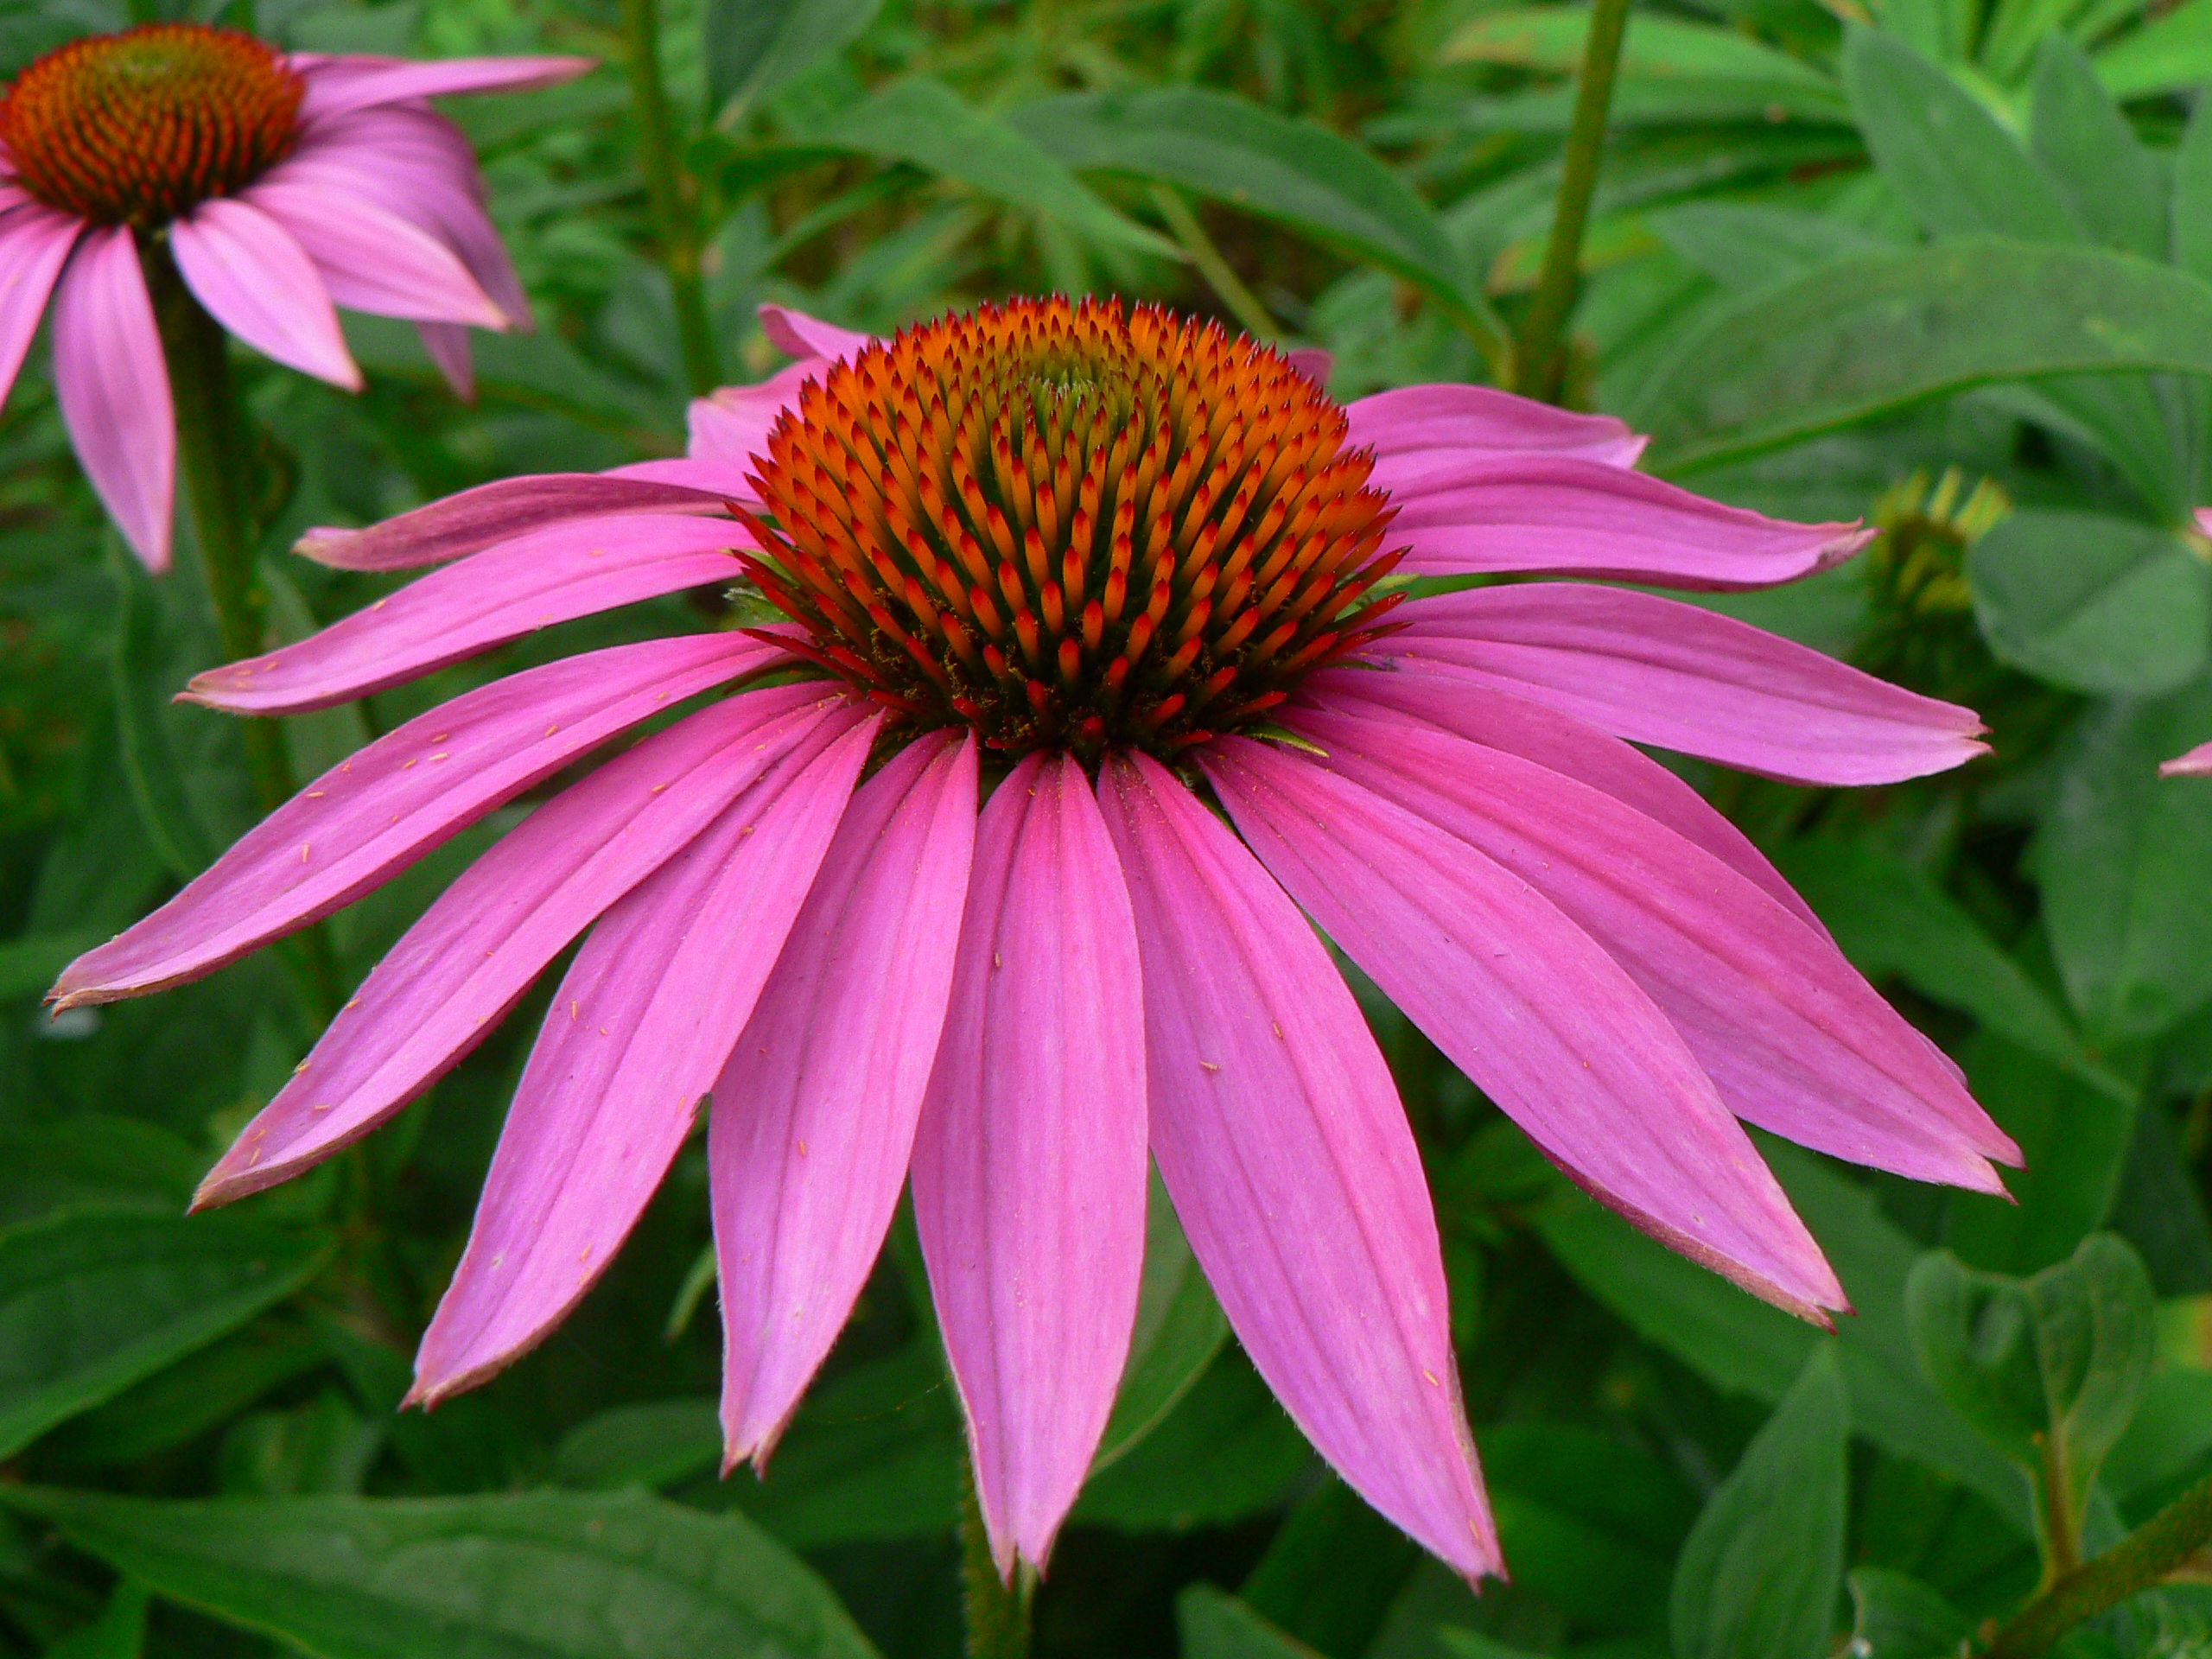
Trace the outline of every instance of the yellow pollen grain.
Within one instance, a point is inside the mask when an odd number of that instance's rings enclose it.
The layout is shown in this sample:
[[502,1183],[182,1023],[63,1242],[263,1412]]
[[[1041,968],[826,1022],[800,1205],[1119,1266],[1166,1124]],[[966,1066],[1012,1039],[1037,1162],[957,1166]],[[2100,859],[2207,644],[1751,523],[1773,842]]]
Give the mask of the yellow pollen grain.
[[1218,1073],[1223,1068],[1220,1064],[1210,1061],[1202,1060],[1198,1063],[1203,1070],[1210,1073]]
[[312,790],[305,792],[307,798],[321,798],[327,792],[321,790]]

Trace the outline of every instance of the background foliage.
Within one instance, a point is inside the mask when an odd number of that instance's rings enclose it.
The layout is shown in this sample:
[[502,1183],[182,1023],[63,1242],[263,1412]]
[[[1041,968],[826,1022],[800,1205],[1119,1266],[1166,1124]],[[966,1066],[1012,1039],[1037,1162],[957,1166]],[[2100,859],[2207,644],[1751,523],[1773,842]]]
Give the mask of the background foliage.
[[[1859,1310],[1832,1338],[1755,1302],[1587,1205],[1377,995],[1364,996],[1408,1103],[1439,1201],[1471,1407],[1515,1580],[1476,1599],[1325,1474],[1236,1351],[1163,1205],[1155,1205],[1137,1348],[1107,1444],[1038,1604],[1040,1654],[1357,1659],[1927,1659],[1982,1639],[2054,1570],[2105,1549],[2211,1468],[2212,780],[2156,780],[2157,762],[2212,735],[2212,546],[2189,527],[2212,477],[2212,0],[1647,0],[1630,22],[1574,322],[1570,395],[1655,433],[1651,465],[1711,494],[1798,518],[1872,517],[1885,534],[1850,567],[1719,607],[1985,714],[1995,758],[1923,784],[1842,795],[1688,769],[1801,886],[1851,957],[1952,1054],[2031,1160],[2012,1205],[1873,1177],[1766,1143]],[[212,1217],[181,1217],[192,1181],[304,1052],[314,1030],[278,952],[159,998],[46,1020],[35,1000],[64,961],[156,904],[251,821],[236,729],[168,696],[218,654],[191,569],[150,582],[104,528],[35,371],[0,420],[0,1654],[580,1659],[956,1654],[958,1432],[910,1231],[902,1227],[766,1480],[719,1479],[703,1155],[693,1147],[606,1281],[541,1351],[434,1414],[395,1414],[413,1344],[455,1259],[536,1007],[527,1007],[394,1126],[306,1179]],[[276,632],[294,638],[383,591],[281,551],[308,524],[366,521],[482,479],[675,452],[686,391],[776,365],[752,308],[768,298],[874,329],[1007,291],[1115,289],[1334,351],[1338,397],[1414,380],[1492,377],[1541,264],[1586,10],[1446,0],[667,0],[654,49],[664,105],[639,100],[639,0],[264,0],[222,14],[302,48],[384,52],[585,51],[609,66],[564,89],[457,105],[542,321],[535,337],[480,340],[480,402],[453,403],[402,327],[347,320],[370,388],[351,398],[240,354],[265,440],[258,482]],[[576,623],[353,707],[287,722],[302,775],[469,683],[588,646],[708,622],[711,594]],[[2212,1592],[2176,1580],[2075,1630],[2074,1659],[2212,1653]],[[342,969],[356,977],[516,807],[336,921]],[[0,9],[0,73],[73,35],[129,22],[110,0],[48,0]]]

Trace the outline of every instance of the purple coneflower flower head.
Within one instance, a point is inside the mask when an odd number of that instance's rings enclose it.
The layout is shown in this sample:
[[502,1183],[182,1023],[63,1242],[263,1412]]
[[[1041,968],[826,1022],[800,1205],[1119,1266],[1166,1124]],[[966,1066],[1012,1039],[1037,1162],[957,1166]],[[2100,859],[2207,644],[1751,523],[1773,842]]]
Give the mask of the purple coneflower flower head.
[[468,1246],[419,1352],[415,1398],[431,1402],[493,1374],[548,1333],[607,1266],[705,1103],[725,1345],[728,1457],[765,1459],[848,1315],[907,1182],[999,1564],[1042,1563],[1085,1475],[1125,1363],[1138,1292],[1148,1158],[1250,1359],[1322,1454],[1382,1513],[1470,1578],[1500,1567],[1455,1371],[1438,1233],[1414,1139],[1381,1055],[1315,924],[1585,1189],[1674,1247],[1810,1320],[1845,1305],[1837,1281],[1737,1120],[1859,1163],[1988,1192],[2016,1154],[1941,1054],[1855,974],[1804,905],[1738,830],[1629,739],[1810,783],[1884,783],[1953,766],[1979,751],[1976,719],[1700,607],[1587,581],[1527,581],[1403,601],[1396,576],[1510,573],[1739,588],[1791,579],[1845,557],[1861,534],[1728,509],[1630,470],[1639,442],[1620,425],[1469,386],[1424,385],[1338,406],[1289,358],[1152,308],[1014,301],[873,341],[772,311],[797,368],[696,405],[690,459],[487,486],[362,531],[317,531],[305,550],[356,568],[455,561],[297,645],[200,676],[190,696],[240,714],[308,710],[391,685],[556,620],[653,594],[749,576],[781,621],[612,648],[513,674],[411,721],[314,783],[152,917],[70,967],[54,992],[64,1005],[131,995],[198,976],[364,893],[448,836],[648,716],[755,677],[621,753],[534,810],[431,905],[207,1179],[203,1204],[282,1182],[373,1128],[455,1064],[575,937],[591,930],[550,1004],[499,1145]]
[[472,385],[465,327],[529,328],[530,312],[513,270],[484,211],[481,181],[466,139],[425,101],[431,95],[551,86],[586,72],[589,60],[551,57],[426,61],[283,53],[244,33],[191,23],[161,23],[78,40],[34,60],[0,95],[0,396],[11,386],[51,296],[55,386],[72,442],[99,494],[135,553],[156,573],[168,565],[175,442],[170,387],[140,254],[161,244],[193,295],[226,329],[274,359],[353,391],[361,385],[333,305],[416,321],[430,355],[464,397]]

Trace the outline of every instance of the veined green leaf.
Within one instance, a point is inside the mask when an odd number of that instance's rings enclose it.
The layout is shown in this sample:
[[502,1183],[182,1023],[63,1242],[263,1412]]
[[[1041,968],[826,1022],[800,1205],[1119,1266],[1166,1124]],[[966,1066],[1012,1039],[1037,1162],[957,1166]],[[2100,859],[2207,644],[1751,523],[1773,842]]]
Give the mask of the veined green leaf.
[[759,101],[859,36],[880,8],[881,0],[708,0],[702,25],[709,108],[720,124],[734,126]]
[[2167,213],[2159,174],[2079,48],[2063,34],[2053,33],[2038,48],[2032,85],[2030,149],[2044,172],[2057,187],[2078,221],[2096,241],[2154,260],[2168,257]]
[[1227,1322],[1181,1230],[1167,1193],[1154,1172],[1148,1186],[1143,1276],[1129,1352],[1110,1416],[1092,1464],[1093,1475],[1125,1454],[1169,1414],[1211,1364],[1229,1335]]
[[2103,86],[2116,99],[2129,100],[2188,89],[2212,78],[2212,0],[2187,0],[2182,4],[2093,54],[2092,62]]
[[1211,1586],[1202,1583],[1192,1585],[1176,1599],[1177,1625],[1185,1659],[1321,1659],[1314,1649],[1275,1629],[1243,1601]]
[[[1736,31],[1662,16],[1632,15],[1624,33],[1618,73],[1622,80],[1736,82],[1810,94],[1840,116],[1847,112],[1840,86],[1821,70]],[[1575,72],[1584,57],[1591,14],[1586,6],[1513,8],[1481,16],[1452,35],[1439,55],[1444,62],[1489,62],[1561,73]]]

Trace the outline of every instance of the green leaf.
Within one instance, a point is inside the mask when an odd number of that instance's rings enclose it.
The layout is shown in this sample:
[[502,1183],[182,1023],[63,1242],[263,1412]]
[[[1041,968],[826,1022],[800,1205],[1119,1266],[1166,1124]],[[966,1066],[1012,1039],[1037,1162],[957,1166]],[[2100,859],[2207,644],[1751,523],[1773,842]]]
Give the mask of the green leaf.
[[[1643,81],[1743,86],[1760,101],[1839,118],[1849,110],[1834,80],[1807,63],[1764,45],[1744,32],[1650,13],[1632,14],[1624,36],[1618,71],[1619,84]],[[1492,63],[1564,73],[1577,71],[1584,58],[1591,16],[1588,7],[1510,8],[1481,16],[1452,35],[1438,56],[1442,62]]]
[[1855,1611],[1853,1643],[1849,1650],[1855,1659],[1953,1659],[1973,1632],[1973,1621],[1953,1607],[1939,1592],[1904,1573],[1883,1567],[1862,1567],[1853,1569],[1847,1577]]
[[1228,1324],[1183,1233],[1171,1202],[1155,1172],[1149,1179],[1143,1274],[1130,1349],[1112,1411],[1090,1468],[1094,1475],[1120,1459],[1163,1421],[1205,1371],[1227,1339]]
[[2158,1494],[2161,1489],[2195,1473],[2212,1452],[2212,1372],[2187,1367],[2158,1370],[2149,1378],[2137,1411],[2107,1459],[2100,1474],[2102,1483],[2122,1505]]
[[723,1438],[715,1402],[711,1397],[656,1402],[614,1408],[594,1415],[565,1434],[553,1453],[552,1474],[562,1484],[583,1491],[611,1491],[633,1485],[658,1490],[715,1468],[723,1450]]
[[1313,1465],[1313,1453],[1240,1350],[1226,1348],[1155,1429],[1115,1464],[1090,1478],[1073,1512],[1074,1520],[1131,1531],[1185,1531],[1198,1526],[1226,1524],[1275,1506]]
[[1708,200],[1687,202],[1644,213],[1643,221],[1677,255],[1732,292],[1749,293],[1777,286],[1831,260],[1882,248],[1879,238],[1837,218],[1753,203]]
[[2212,685],[2202,682],[2157,702],[2116,703],[2094,709],[2079,724],[2058,760],[2055,790],[2030,852],[2042,889],[2043,918],[2066,990],[2092,1036],[2107,1040],[2152,1036],[2169,1028],[2212,996],[2212,907],[2200,902],[2205,871],[2212,868],[2212,779],[2158,778],[2157,765],[2212,735]]
[[2093,60],[2099,79],[2111,96],[2124,101],[2190,89],[2212,78],[2212,0],[2185,0],[2183,3],[2097,53]]
[[1076,179],[1064,163],[1020,124],[978,111],[936,79],[918,76],[890,83],[808,137],[884,160],[912,163],[1012,205],[1049,214],[1069,228],[1100,241],[1179,260],[1184,257],[1177,245],[1122,215]]
[[292,1294],[320,1268],[324,1255],[313,1247],[263,1224],[226,1216],[186,1217],[85,1211],[62,1213],[0,1233],[0,1457],[10,1455],[58,1423],[99,1404]]
[[119,1582],[101,1615],[47,1650],[44,1659],[140,1659],[145,1643],[149,1596],[144,1584],[127,1578]]
[[2212,640],[2212,572],[2181,537],[2156,527],[2093,512],[2022,508],[1994,525],[1968,552],[1967,569],[1977,618],[1995,656],[2024,671],[2069,689],[2112,695],[2151,695],[2175,689],[2201,671]]
[[1407,280],[1473,332],[1503,331],[1482,299],[1464,262],[1431,209],[1394,173],[1363,149],[1311,121],[1289,118],[1224,93],[1186,87],[1058,97],[1011,111],[1006,120],[1062,163],[1077,171],[1108,170],[1171,183],[1282,225]]
[[[0,1003],[42,994],[73,957],[105,941],[108,935],[99,929],[35,934],[0,942]],[[0,1196],[0,1211],[6,1207],[6,1199]]]
[[2029,241],[2076,242],[2082,232],[2051,181],[1980,102],[1901,41],[1884,32],[1853,28],[1843,53],[1843,74],[1853,111],[1884,180],[1923,231],[1938,238],[1982,234],[2003,235]]
[[301,1331],[265,1321],[245,1328],[192,1354],[49,1433],[39,1446],[41,1469],[73,1471],[116,1468],[187,1443],[251,1405],[270,1391],[323,1363],[322,1345]]
[[1630,419],[1656,436],[1657,465],[1677,469],[1748,455],[1969,386],[1999,380],[2116,369],[2164,369],[2212,374],[2212,286],[2163,265],[2101,249],[1965,238],[1928,248],[1871,254],[1831,263],[1775,292],[1756,296],[1715,317],[1686,341],[1647,388]]
[[[673,397],[664,402],[600,368],[556,333],[505,334],[471,331],[470,339],[480,397],[563,416],[591,428],[613,434],[652,452],[669,452],[680,447],[680,426]],[[341,316],[348,346],[363,368],[441,387],[444,383],[410,325],[389,318],[367,316],[348,311]]]
[[1184,1590],[1176,1599],[1176,1618],[1184,1659],[1322,1659],[1316,1650],[1277,1630],[1241,1600],[1210,1585],[1198,1582]]
[[1676,1659],[1821,1659],[1831,1650],[1837,1599],[1841,1582],[1847,1493],[1845,1455],[1851,1416],[1833,1344],[1817,1347],[1798,1378],[1702,1510],[1682,1548],[1675,1573],[1670,1622]]
[[1239,1592],[1244,1602],[1269,1624],[1326,1655],[1364,1654],[1389,1618],[1391,1608],[1422,1557],[1418,1547],[1333,1476],[1311,1492],[1287,1517]]
[[720,125],[735,126],[755,104],[858,37],[880,10],[882,0],[709,0],[702,24],[709,108]]
[[2037,54],[2032,86],[2031,149],[2044,174],[2053,181],[2077,222],[2099,243],[2159,261],[2168,257],[2165,200],[2160,175],[2078,47],[2061,32],[2046,35]]
[[170,1503],[29,1488],[0,1489],[0,1503],[51,1522],[76,1546],[146,1581],[162,1595],[300,1647],[321,1659],[418,1659],[430,1654],[480,1659],[861,1659],[875,1652],[814,1573],[739,1516],[704,1515],[639,1494],[591,1496],[556,1493],[419,1500],[316,1498]]
[[1561,1609],[1578,1629],[1605,1633],[1662,1630],[1666,1628],[1669,1570],[1679,1546],[1695,1517],[1697,1503],[1680,1479],[1649,1454],[1601,1432],[1557,1425],[1509,1422],[1485,1429],[1481,1439],[1482,1463],[1506,1559],[1515,1583]]
[[170,1131],[143,1120],[87,1112],[35,1127],[0,1129],[0,1167],[11,1173],[0,1198],[0,1228],[37,1218],[63,1207],[133,1209],[175,1215],[184,1208],[204,1166],[204,1156]]
[[2070,1259],[2024,1280],[1969,1270],[1947,1252],[1932,1252],[1914,1266],[1906,1292],[1911,1325],[1924,1368],[1948,1404],[1982,1435],[2063,1506],[2077,1538],[2094,1476],[2135,1413],[2150,1373],[2154,1344],[2152,1291],[2140,1260],[2125,1243],[2110,1235],[2095,1235],[2082,1242]]
[[2212,100],[2200,99],[2193,111],[2173,158],[2173,191],[2171,201],[2171,258],[2177,266],[2200,278],[2212,280]]

